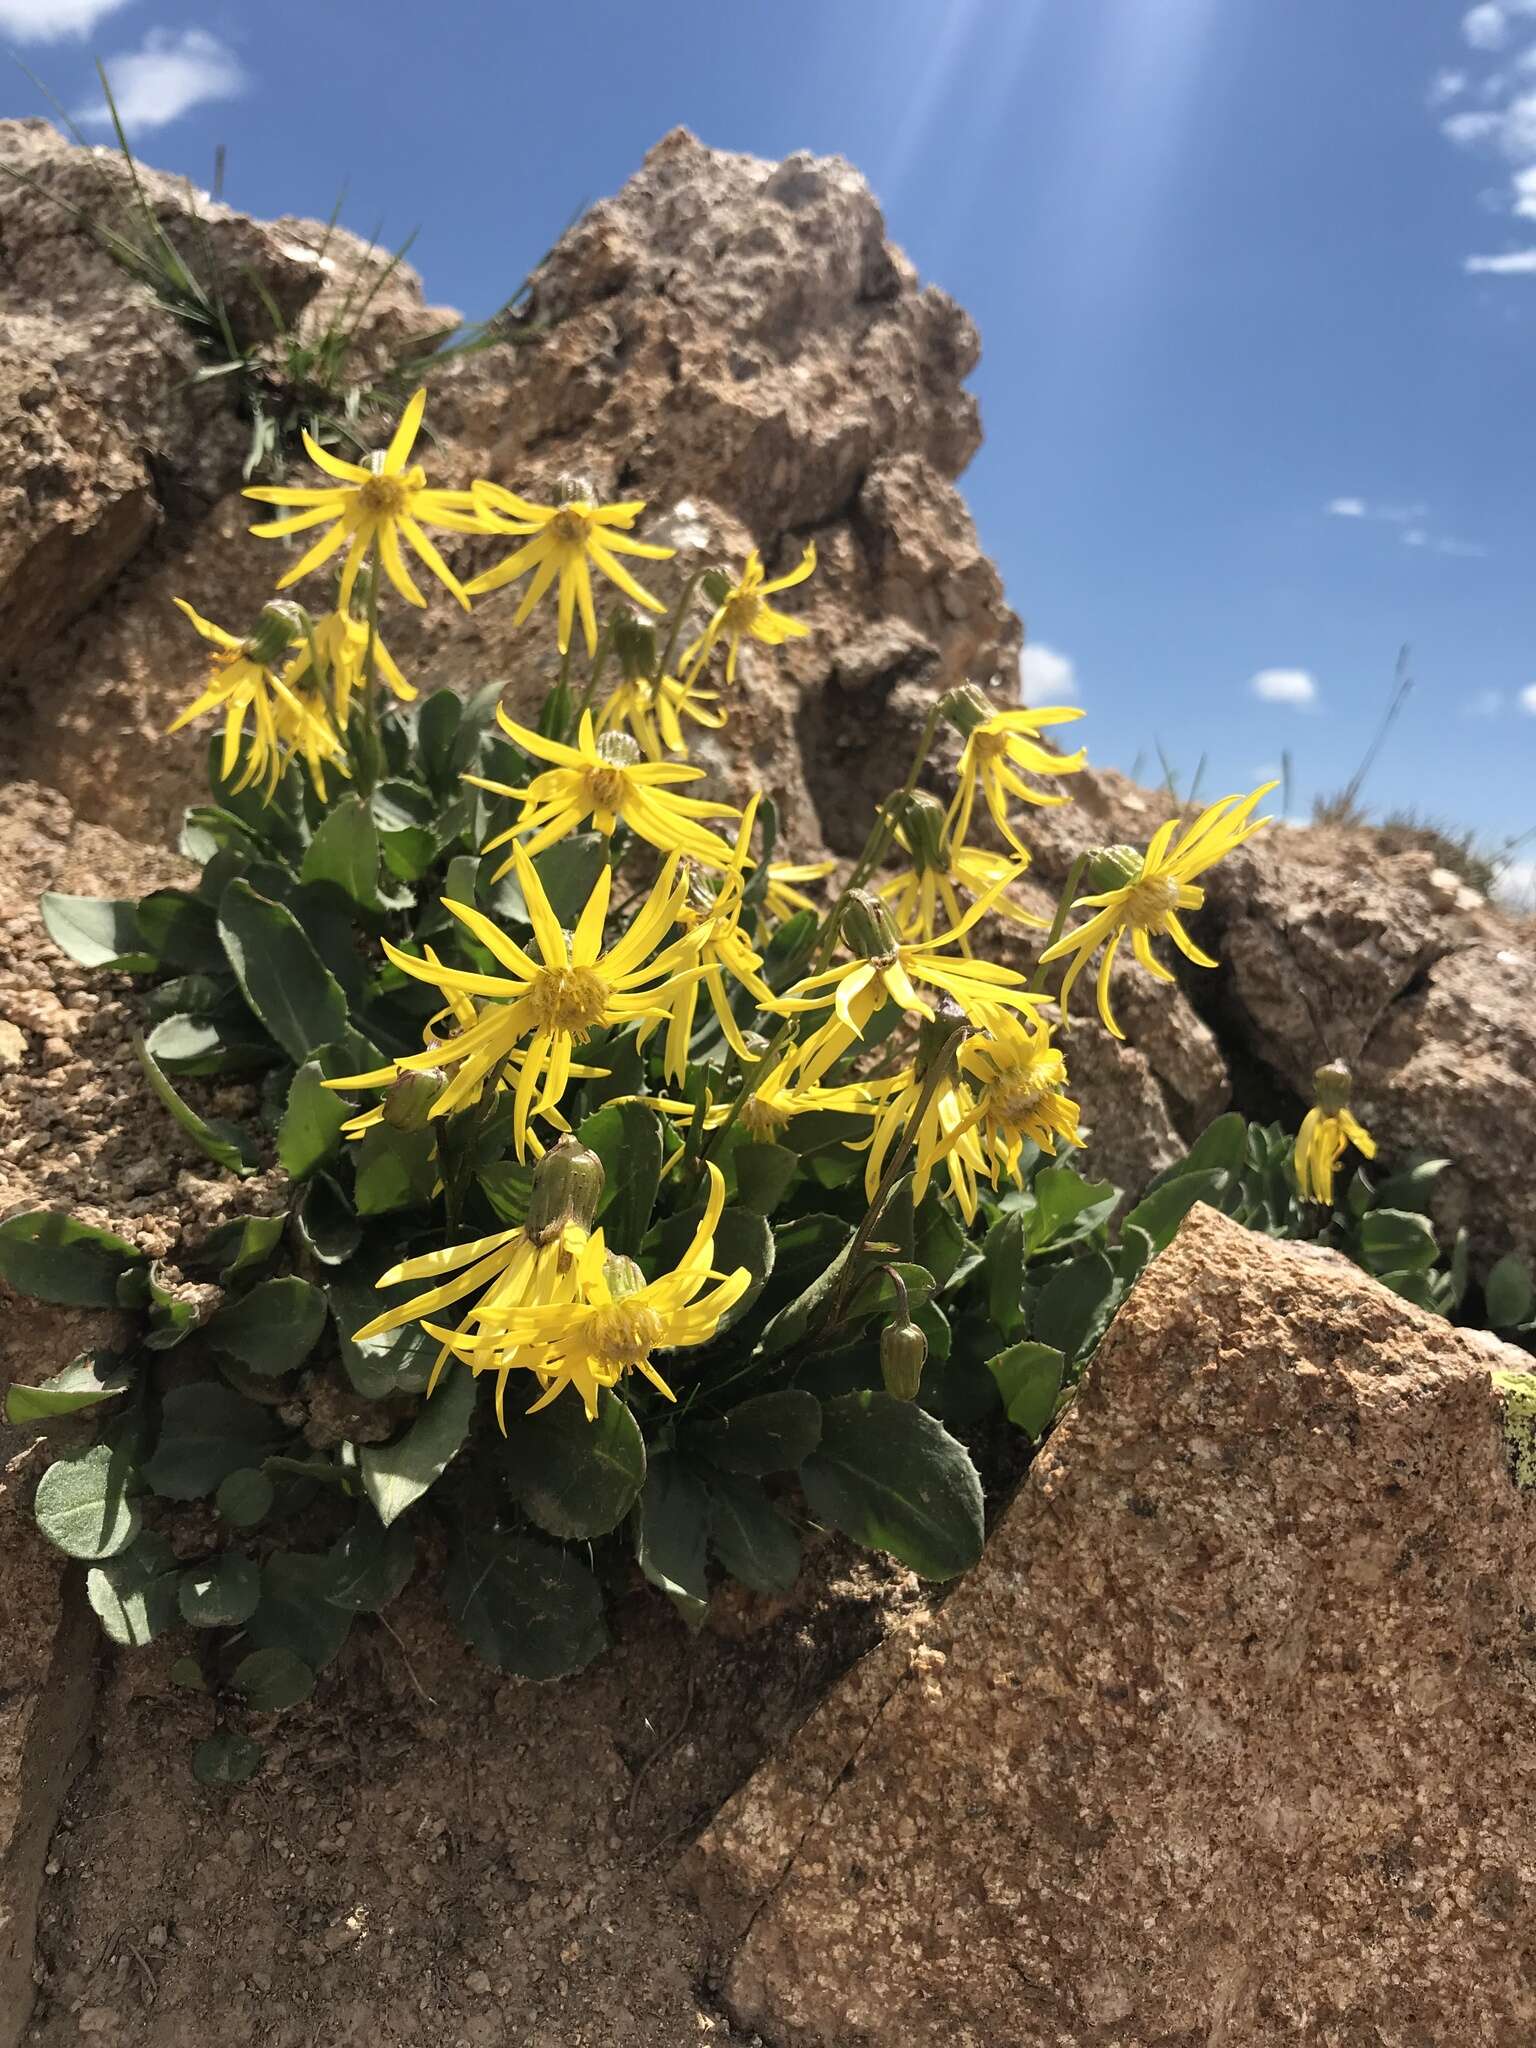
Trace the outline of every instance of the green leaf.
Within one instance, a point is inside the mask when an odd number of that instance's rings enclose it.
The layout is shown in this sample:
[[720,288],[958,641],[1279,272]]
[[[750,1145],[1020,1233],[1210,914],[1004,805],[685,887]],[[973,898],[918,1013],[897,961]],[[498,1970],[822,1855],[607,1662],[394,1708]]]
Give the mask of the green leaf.
[[769,1596],[791,1591],[799,1574],[802,1548],[798,1532],[767,1496],[758,1480],[717,1472],[709,1477],[709,1543],[724,1570],[749,1589]]
[[246,1626],[248,1639],[255,1649],[280,1649],[291,1652],[317,1673],[339,1653],[351,1628],[352,1615],[330,1599],[335,1572],[330,1557],[297,1552],[278,1552],[268,1558],[262,1570],[261,1601]]
[[276,1136],[278,1161],[291,1178],[301,1181],[330,1159],[341,1146],[340,1128],[352,1113],[350,1106],[337,1094],[324,1086],[325,1073],[319,1060],[309,1060],[297,1068],[289,1087],[286,1106]]
[[142,1647],[178,1622],[177,1584],[180,1566],[167,1540],[156,1532],[143,1531],[130,1548],[91,1567],[86,1576],[87,1598],[109,1639],[125,1647]]
[[394,1444],[365,1447],[359,1458],[363,1487],[381,1521],[387,1528],[432,1486],[458,1452],[468,1433],[476,1397],[476,1381],[467,1370],[452,1370],[423,1405],[408,1431]]
[[970,1567],[980,1555],[984,1536],[982,1493],[977,1472],[964,1448],[924,1409],[880,1392],[863,1391],[842,1396],[824,1405],[822,1444],[801,1467],[801,1484],[812,1513],[865,1547],[888,1552],[923,1577],[943,1581]]
[[259,1524],[271,1510],[275,1496],[275,1488],[266,1473],[258,1468],[248,1467],[231,1472],[216,1489],[215,1504],[218,1513],[235,1527],[248,1528]]
[[1414,1212],[1423,1215],[1428,1213],[1437,1183],[1453,1162],[1445,1158],[1428,1158],[1385,1178],[1374,1191],[1374,1207]]
[[243,1178],[259,1171],[260,1155],[253,1136],[233,1123],[219,1119],[206,1119],[183,1100],[137,1031],[131,1042],[153,1092],[175,1121],[210,1159]]
[[988,1231],[983,1247],[983,1262],[989,1319],[1005,1338],[1023,1326],[1021,1299],[1026,1249],[1026,1217],[1020,1210],[1013,1210],[1004,1214]]
[[1146,1196],[1128,1212],[1124,1222],[1146,1232],[1152,1242],[1154,1254],[1159,1253],[1170,1243],[1191,1208],[1198,1202],[1218,1203],[1227,1185],[1228,1176],[1222,1169],[1181,1173]]
[[1191,1173],[1219,1171],[1234,1175],[1242,1170],[1249,1151],[1249,1126],[1240,1112],[1228,1112],[1218,1117],[1206,1127],[1184,1158],[1155,1176],[1145,1192],[1150,1193]]
[[47,892],[40,898],[40,912],[49,937],[70,957],[86,967],[148,973],[160,963],[147,948],[137,921],[137,906],[133,901],[96,899]]
[[573,930],[596,885],[598,876],[608,861],[609,843],[604,835],[596,833],[569,834],[534,859],[534,867],[556,919],[564,927]]
[[185,809],[177,849],[188,859],[201,867],[208,865],[220,851],[231,851],[250,859],[256,859],[260,852],[258,843],[244,823],[232,813],[216,805],[198,805]]
[[501,1452],[510,1491],[529,1518],[552,1536],[577,1540],[595,1539],[618,1526],[632,1506],[645,1480],[646,1456],[642,1435],[627,1404],[608,1389],[599,1389],[597,1417],[589,1423],[582,1402],[574,1393],[564,1394],[536,1414],[510,1413]]
[[231,1679],[232,1687],[244,1695],[248,1707],[255,1712],[279,1712],[300,1704],[313,1693],[316,1681],[315,1672],[295,1653],[281,1646],[255,1650],[236,1666]]
[[777,1472],[793,1472],[818,1446],[821,1435],[821,1404],[813,1394],[799,1389],[784,1389],[753,1396],[737,1404],[719,1420],[693,1426],[688,1433],[688,1445],[721,1471],[758,1477]]
[[949,1203],[941,1198],[936,1187],[931,1188],[917,1209],[914,1220],[914,1260],[933,1275],[936,1285],[942,1288],[955,1272],[967,1251],[969,1242],[965,1229]]
[[1065,1360],[1061,1351],[1049,1345],[1025,1340],[990,1358],[986,1363],[997,1384],[1008,1420],[1038,1441],[1054,1416],[1065,1373]]
[[370,1127],[351,1150],[354,1169],[354,1199],[359,1215],[370,1216],[429,1204],[437,1180],[436,1133],[431,1127],[415,1132],[400,1131],[382,1123]]
[[1061,1351],[1070,1361],[1086,1355],[1097,1342],[1121,1293],[1121,1285],[1108,1258],[1101,1251],[1077,1257],[1054,1272],[1036,1301],[1033,1322],[1034,1336]]
[[41,1476],[34,1501],[34,1517],[43,1534],[69,1557],[85,1560],[106,1559],[126,1550],[138,1535],[141,1524],[140,1511],[127,1497],[127,1487],[134,1475],[126,1456],[106,1444],[97,1444],[53,1463]]
[[362,1237],[362,1226],[338,1183],[329,1174],[319,1173],[309,1182],[297,1212],[297,1225],[302,1243],[319,1263],[337,1267],[347,1262],[358,1250]]
[[[722,1315],[718,1327],[720,1334],[735,1326],[755,1303],[774,1267],[775,1241],[766,1219],[747,1209],[727,1207],[721,1214],[715,1229],[713,1270],[729,1275],[742,1267],[751,1275],[747,1291]],[[657,1272],[673,1270],[691,1242],[704,1212],[702,1204],[667,1220],[653,1238],[647,1254]]]
[[255,1563],[241,1552],[227,1552],[182,1573],[178,1590],[178,1604],[183,1618],[194,1627],[230,1627],[242,1625],[253,1615],[261,1597],[261,1572]]
[[342,797],[323,819],[305,853],[299,875],[303,885],[331,886],[362,912],[376,916],[382,909],[378,891],[380,850],[375,822],[364,799],[355,794]]
[[58,1305],[112,1307],[118,1304],[118,1286],[125,1276],[148,1268],[143,1254],[125,1240],[55,1211],[32,1211],[13,1217],[0,1226],[0,1276],[18,1293]]
[[1359,1237],[1362,1259],[1367,1269],[1381,1277],[1391,1273],[1428,1271],[1438,1258],[1438,1248],[1432,1224],[1423,1216],[1411,1211],[1374,1208],[1361,1219]]
[[387,1530],[369,1507],[361,1508],[353,1527],[334,1544],[328,1557],[332,1568],[331,1602],[350,1612],[379,1612],[398,1595],[413,1573],[416,1557],[415,1537],[408,1526],[399,1522]]
[[1027,1218],[1027,1235],[1030,1251],[1060,1246],[1083,1239],[1109,1220],[1119,1199],[1119,1191],[1110,1181],[1087,1182],[1069,1166],[1040,1168],[1031,1184],[1035,1203]]
[[164,889],[141,898],[137,908],[138,926],[148,946],[162,964],[183,973],[218,974],[227,967],[213,907],[197,895],[184,890]]
[[35,1386],[13,1383],[5,1394],[4,1413],[6,1421],[19,1425],[72,1415],[123,1393],[134,1383],[131,1366],[116,1353],[101,1351],[81,1355],[49,1379]]
[[444,1604],[470,1645],[494,1668],[525,1679],[544,1681],[565,1677],[587,1666],[608,1644],[597,1580],[569,1553],[547,1544],[494,1531],[466,1533],[452,1554],[444,1584]]
[[663,1164],[663,1131],[657,1112],[640,1103],[608,1104],[581,1122],[576,1136],[602,1160],[605,1176],[604,1192],[596,1215],[603,1225],[605,1241],[613,1252],[636,1257],[648,1227]]
[[464,764],[458,760],[457,742],[463,713],[461,700],[453,690],[445,688],[431,692],[419,705],[416,724],[416,744],[419,757],[428,779],[436,788],[455,792],[459,768]]
[[144,1043],[164,1072],[181,1075],[206,1076],[246,1071],[272,1064],[280,1054],[269,1039],[260,1032],[242,1002],[235,1017],[224,1007],[209,1015],[173,1014],[156,1025]]
[[269,1412],[217,1381],[201,1381],[171,1389],[164,1397],[159,1438],[154,1452],[141,1469],[143,1478],[156,1494],[168,1499],[189,1500],[212,1493],[230,1474],[251,1467],[283,1434]]
[[224,947],[249,1008],[296,1064],[302,1064],[313,1051],[336,1040],[347,1026],[347,999],[291,912],[238,879],[228,884],[219,903],[219,928]]
[[192,1766],[195,1779],[204,1786],[238,1785],[246,1783],[257,1774],[265,1758],[260,1744],[248,1736],[227,1729],[219,1731],[199,1744],[193,1754]]
[[746,1142],[737,1145],[732,1156],[736,1179],[738,1199],[743,1207],[765,1217],[773,1212],[785,1195],[799,1165],[798,1154],[784,1146],[773,1143]]
[[419,1282],[376,1292],[368,1275],[375,1268],[361,1260],[328,1280],[327,1291],[337,1328],[343,1368],[352,1387],[367,1399],[384,1399],[400,1393],[423,1393],[441,1345],[415,1321],[359,1343],[351,1333],[368,1325],[375,1317],[419,1291]]
[[216,1270],[221,1283],[227,1286],[235,1279],[268,1262],[280,1243],[287,1218],[286,1211],[274,1215],[242,1217],[218,1227],[199,1247],[195,1257],[198,1265]]
[[418,880],[434,862],[441,844],[436,826],[437,802],[430,792],[417,783],[399,777],[387,779],[375,789],[369,801],[386,867],[398,879],[409,884]]
[[814,1321],[828,1309],[839,1285],[854,1227],[830,1216],[809,1215],[773,1230],[777,1266],[794,1261],[793,1270],[809,1262],[814,1275],[767,1322],[758,1341],[765,1360],[779,1355],[804,1336]]
[[1533,1288],[1531,1269],[1527,1262],[1515,1254],[1508,1254],[1497,1262],[1490,1271],[1484,1284],[1485,1305],[1488,1324],[1492,1329],[1513,1329],[1529,1321],[1536,1306],[1536,1292]]
[[933,1276],[915,1263],[897,1260],[868,1271],[854,1291],[846,1311],[846,1320],[851,1323],[872,1317],[887,1318],[900,1308],[900,1300],[893,1272],[906,1288],[909,1308],[914,1311],[926,1304],[934,1292]]
[[301,1366],[319,1339],[326,1323],[327,1305],[323,1292],[309,1281],[290,1275],[260,1281],[241,1297],[223,1304],[205,1328],[208,1342],[261,1377],[274,1377]]
[[665,1452],[651,1456],[644,1488],[634,1510],[634,1530],[637,1560],[646,1579],[667,1594],[689,1627],[701,1626],[708,1604],[707,1561],[709,1498],[702,1481],[673,1453]]

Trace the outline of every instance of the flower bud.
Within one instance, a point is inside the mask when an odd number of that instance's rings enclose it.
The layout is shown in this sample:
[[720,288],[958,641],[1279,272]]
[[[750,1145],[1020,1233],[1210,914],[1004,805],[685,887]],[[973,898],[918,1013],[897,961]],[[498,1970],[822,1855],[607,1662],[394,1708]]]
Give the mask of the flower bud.
[[880,1357],[882,1377],[886,1391],[896,1399],[909,1402],[917,1398],[928,1353],[928,1342],[921,1328],[910,1320],[897,1320],[885,1325],[880,1334]]
[[527,1215],[524,1222],[525,1235],[536,1245],[547,1243],[572,1222],[585,1231],[592,1228],[605,1186],[605,1172],[600,1158],[570,1133],[565,1133],[535,1166]]
[[945,807],[936,797],[920,788],[898,794],[891,804],[892,813],[905,838],[916,868],[920,871],[931,869],[947,871],[947,861],[944,846]]
[[640,1291],[646,1285],[644,1273],[634,1260],[622,1255],[610,1253],[605,1255],[604,1276],[610,1292],[616,1301],[625,1299]]
[[942,1059],[952,1066],[957,1048],[953,1043],[955,1035],[967,1022],[965,1013],[959,1004],[946,993],[934,996],[934,1017],[920,1022],[913,1072],[919,1081],[925,1080]]
[[1143,856],[1137,848],[1123,843],[1094,850],[1089,860],[1087,875],[1091,894],[1127,887],[1139,877],[1143,866]]
[[734,586],[728,574],[721,569],[713,568],[706,571],[701,579],[700,587],[709,603],[717,607],[724,604],[728,599]]
[[264,667],[272,667],[309,628],[308,616],[299,604],[285,600],[272,600],[264,606],[255,628],[245,642],[245,650],[251,660]]
[[967,682],[945,693],[940,702],[941,714],[967,739],[976,728],[996,714],[996,708],[976,685]]
[[596,742],[596,752],[603,761],[615,766],[632,766],[642,759],[641,749],[635,739],[627,731],[613,730],[602,735]]
[[561,472],[555,479],[552,489],[553,500],[556,505],[563,506],[578,503],[593,505],[598,502],[598,489],[591,477],[580,472]]
[[630,683],[650,678],[656,672],[657,645],[655,630],[632,611],[621,610],[614,617],[611,630],[614,650],[623,678]]
[[841,923],[842,933],[852,950],[868,960],[893,959],[899,950],[900,938],[888,908],[881,898],[862,888],[850,892],[844,904]]
[[423,1130],[428,1124],[431,1111],[448,1078],[443,1069],[433,1067],[402,1072],[390,1086],[384,1098],[382,1112],[384,1124],[398,1131],[413,1132]]
[[1352,1073],[1343,1061],[1334,1061],[1315,1069],[1314,1086],[1317,1106],[1326,1115],[1335,1115],[1348,1106],[1352,1090]]

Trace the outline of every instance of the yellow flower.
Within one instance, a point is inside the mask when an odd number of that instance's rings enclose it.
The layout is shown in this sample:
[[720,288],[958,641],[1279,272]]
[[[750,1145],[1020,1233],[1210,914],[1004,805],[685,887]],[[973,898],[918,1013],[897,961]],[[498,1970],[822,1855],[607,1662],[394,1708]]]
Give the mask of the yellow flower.
[[612,730],[626,727],[649,762],[661,762],[668,754],[687,758],[688,748],[681,721],[687,719],[703,727],[717,731],[726,725],[726,714],[716,709],[717,693],[697,689],[665,675],[657,682],[643,676],[622,680],[602,704],[595,723],[598,737]]
[[684,658],[690,682],[698,676],[720,639],[728,641],[726,684],[735,684],[740,645],[744,637],[769,646],[778,646],[792,638],[806,637],[811,629],[801,621],[775,610],[766,601],[769,596],[804,582],[815,570],[817,557],[814,543],[807,543],[799,565],[782,577],[766,581],[760,555],[756,548],[749,553],[739,583],[727,585],[701,637],[688,650]]
[[1294,1166],[1301,1199],[1332,1205],[1334,1174],[1351,1142],[1366,1159],[1374,1159],[1377,1147],[1373,1138],[1347,1107],[1351,1081],[1349,1070],[1341,1063],[1333,1063],[1316,1071],[1317,1105],[1307,1112],[1299,1131],[1294,1151]]
[[[597,830],[610,837],[620,822],[662,853],[680,852],[714,866],[725,867],[730,857],[725,844],[696,821],[703,818],[738,818],[732,806],[675,795],[672,785],[700,778],[702,771],[680,764],[641,761],[638,748],[627,734],[611,733],[596,741],[590,711],[583,714],[575,747],[548,739],[512,720],[498,707],[498,724],[523,751],[551,765],[523,790],[469,774],[462,779],[493,794],[523,801],[525,811],[515,824],[486,843],[485,852],[519,841],[532,857],[591,819]],[[510,860],[496,873],[505,873]]]
[[[801,1052],[792,1046],[759,1077],[734,1119],[747,1136],[756,1142],[775,1143],[796,1117],[817,1112],[869,1115],[874,1101],[867,1087],[858,1082],[829,1087],[805,1083],[800,1072]],[[729,1097],[706,1106],[704,1120],[706,1130],[715,1130],[732,1118],[733,1099]],[[687,1123],[693,1117],[693,1104],[668,1098],[647,1098],[654,1106]]]
[[[960,845],[947,834],[942,806],[928,793],[914,789],[902,798],[894,838],[912,862],[907,870],[879,885],[877,893],[891,905],[902,938],[932,940],[939,928],[941,910],[949,924],[959,926],[965,914],[960,891],[976,898],[985,897],[994,913],[1016,925],[1043,927],[1047,921],[1016,904],[1005,892],[1008,884],[1024,873],[1029,857],[1013,859]],[[969,937],[962,937],[961,951],[970,954]]]
[[1079,1106],[1063,1092],[1068,1084],[1064,1056],[1051,1042],[1051,1028],[1041,1019],[998,1018],[989,1032],[970,1037],[962,1045],[957,1059],[962,1074],[975,1090],[975,1106],[963,1135],[977,1140],[987,1176],[996,1187],[1005,1176],[1022,1185],[1021,1158],[1026,1139],[1053,1157],[1059,1141],[1078,1148],[1084,1143],[1078,1132]]
[[[615,1388],[626,1373],[639,1372],[669,1400],[676,1398],[652,1360],[656,1351],[702,1345],[713,1337],[721,1317],[751,1286],[750,1271],[739,1267],[723,1278],[713,1273],[714,1236],[724,1205],[724,1181],[719,1169],[710,1163],[707,1205],[691,1243],[673,1272],[648,1282],[632,1261],[607,1254],[601,1229],[593,1233],[581,1258],[577,1305],[509,1307],[485,1319],[480,1326],[485,1338],[502,1347],[485,1359],[498,1372],[526,1362],[543,1388],[530,1413],[554,1401],[567,1385],[577,1387],[590,1420],[596,1418],[600,1388]],[[426,1326],[460,1356],[469,1349],[457,1333]],[[476,1337],[479,1355],[486,1356],[486,1346]]]
[[1252,809],[1277,785],[1270,781],[1244,799],[1232,795],[1209,807],[1175,841],[1179,821],[1167,821],[1154,835],[1144,855],[1129,847],[1114,847],[1101,852],[1090,879],[1116,878],[1116,885],[1077,899],[1077,907],[1095,908],[1097,915],[1041,953],[1041,964],[1072,956],[1057,999],[1064,1017],[1075,980],[1101,944],[1105,945],[1097,982],[1098,1011],[1107,1029],[1118,1038],[1123,1037],[1109,1003],[1109,975],[1121,939],[1128,931],[1137,961],[1160,981],[1172,982],[1175,976],[1151,953],[1150,937],[1165,934],[1195,964],[1210,969],[1218,965],[1193,944],[1178,913],[1202,906],[1205,892],[1191,881],[1260,830],[1269,819],[1251,820]]
[[[977,1178],[987,1170],[975,1131],[976,1103],[963,1077],[951,1071],[929,1094],[916,1135],[913,1156],[913,1199],[920,1202],[927,1193],[933,1171],[941,1164],[947,1173],[950,1188],[968,1224],[974,1220],[977,1208]],[[865,1174],[866,1199],[873,1202],[892,1150],[903,1139],[924,1095],[926,1080],[918,1068],[909,1068],[888,1080],[869,1084],[878,1099]]]
[[513,625],[521,625],[558,576],[558,646],[562,655],[568,650],[573,613],[579,610],[589,656],[596,652],[597,630],[590,569],[596,567],[634,601],[654,613],[665,608],[636,581],[616,557],[622,554],[654,560],[668,560],[676,550],[637,541],[627,531],[645,507],[645,500],[600,506],[584,495],[550,508],[533,504],[496,484],[478,481],[473,492],[481,515],[480,532],[532,537],[499,564],[476,577],[467,587],[472,596],[494,591],[532,569],[536,571],[519,604]]
[[768,913],[777,921],[782,922],[801,912],[816,912],[819,906],[796,886],[801,882],[820,882],[835,871],[836,860],[828,860],[810,863],[770,863],[764,901]]
[[432,959],[418,960],[384,941],[385,954],[401,971],[454,997],[485,998],[472,1022],[451,1038],[381,1069],[325,1083],[335,1089],[387,1086],[402,1073],[442,1067],[450,1076],[429,1112],[433,1118],[449,1115],[478,1098],[484,1084],[510,1060],[518,1066],[514,1095],[514,1140],[519,1159],[527,1154],[530,1116],[553,1114],[573,1070],[573,1049],[600,1028],[666,1012],[665,985],[674,974],[698,973],[689,939],[655,950],[675,921],[686,887],[676,859],[669,860],[625,935],[604,953],[603,941],[613,870],[604,867],[569,939],[556,919],[530,858],[516,846],[510,860],[521,886],[539,956],[533,959],[480,910],[445,898],[443,907],[456,917],[506,971],[505,976],[455,968]]
[[946,712],[966,735],[958,769],[959,783],[944,824],[951,845],[961,847],[968,836],[978,788],[983,795],[994,823],[1005,841],[1021,853],[1027,852],[1009,822],[1009,797],[1040,806],[1066,802],[1064,795],[1044,792],[1021,780],[1020,768],[1037,775],[1061,775],[1079,772],[1086,764],[1086,749],[1060,756],[1039,743],[1039,733],[1048,726],[1072,721],[1083,715],[1080,707],[1026,708],[996,712],[975,686],[967,685],[946,699]]
[[[366,674],[369,631],[367,622],[339,609],[330,611],[314,623],[306,639],[284,677],[296,692],[318,663],[319,675],[328,688],[336,723],[344,732],[349,720],[353,695],[363,686]],[[410,702],[419,694],[399,668],[380,636],[375,638],[376,672],[399,701]]]
[[311,784],[322,803],[327,797],[325,770],[327,763],[344,778],[350,778],[351,771],[344,744],[333,722],[323,690],[312,686],[306,678],[295,682],[290,671],[284,678],[285,687],[273,704],[273,718],[276,731],[289,756],[302,756]]
[[285,516],[253,526],[251,532],[260,537],[281,538],[325,523],[330,530],[279,580],[278,589],[287,589],[347,546],[339,590],[340,610],[349,612],[357,575],[374,549],[391,584],[412,605],[427,603],[408,572],[400,546],[402,538],[426,567],[467,610],[467,595],[423,529],[423,523],[469,534],[485,530],[471,491],[429,489],[421,465],[406,466],[422,422],[426,393],[422,388],[411,398],[386,450],[374,453],[366,465],[351,464],[331,454],[305,433],[303,442],[312,462],[334,481],[321,487],[260,486],[248,488],[244,495],[270,505],[299,508]]
[[184,600],[173,600],[205,641],[214,647],[209,684],[173,721],[166,731],[172,734],[209,711],[222,710],[225,717],[220,776],[230,783],[238,761],[246,716],[250,713],[252,728],[243,773],[231,786],[238,792],[258,783],[270,799],[290,752],[303,751],[313,773],[316,760],[331,759],[346,773],[344,750],[323,709],[298,698],[274,666],[303,627],[296,607],[276,603],[265,608],[255,633],[242,641],[200,615]]

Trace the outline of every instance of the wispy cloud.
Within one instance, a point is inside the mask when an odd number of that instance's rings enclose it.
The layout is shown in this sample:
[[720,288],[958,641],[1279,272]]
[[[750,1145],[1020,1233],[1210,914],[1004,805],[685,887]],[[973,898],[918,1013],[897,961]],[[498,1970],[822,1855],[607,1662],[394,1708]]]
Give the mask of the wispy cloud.
[[[1442,113],[1440,125],[1445,137],[1462,148],[1490,153],[1508,165],[1508,183],[1483,197],[1484,204],[1522,219],[1536,219],[1536,91],[1531,88],[1536,66],[1536,0],[1484,0],[1463,15],[1463,39],[1475,56],[1467,63],[1435,74],[1427,91],[1428,105],[1438,113],[1457,102],[1456,110]],[[1471,254],[1462,260],[1465,274],[1478,277],[1512,277],[1536,274],[1536,249],[1516,248],[1500,252]]]
[[1482,557],[1489,551],[1482,545],[1432,530],[1428,523],[1429,507],[1421,502],[1376,501],[1357,496],[1348,495],[1334,498],[1324,506],[1325,515],[1336,518],[1387,524],[1399,530],[1399,538],[1404,545],[1452,557]]
[[1366,501],[1356,497],[1337,497],[1329,502],[1325,508],[1328,515],[1341,518],[1362,519],[1366,517],[1368,512]]
[[1272,668],[1258,672],[1251,678],[1250,689],[1255,697],[1263,701],[1305,710],[1315,706],[1318,692],[1315,679],[1309,672],[1297,669]]
[[1021,701],[1027,706],[1077,702],[1079,695],[1074,663],[1069,657],[1046,644],[1025,645],[1020,658]]
[[1458,97],[1467,89],[1469,75],[1463,70],[1442,69],[1431,82],[1427,95],[1428,104],[1433,109],[1437,109]]
[[1502,49],[1508,37],[1509,23],[1504,9],[1490,0],[1484,0],[1484,4],[1475,5],[1463,17],[1462,28],[1465,39],[1474,50],[1490,52]]
[[1525,686],[1520,692],[1518,701],[1522,710],[1532,716],[1536,716],[1536,683]]
[[[139,49],[110,58],[105,66],[123,126],[130,131],[155,129],[170,124],[201,104],[236,97],[246,88],[246,77],[232,52],[214,36],[198,28],[184,30],[150,29]],[[77,110],[75,118],[84,125],[109,126],[111,117],[104,101]]]
[[126,4],[128,0],[0,0],[0,35],[21,42],[50,42],[89,35],[99,21]]
[[1468,274],[1503,276],[1536,274],[1536,249],[1525,249],[1492,255],[1472,255],[1465,259],[1464,268]]

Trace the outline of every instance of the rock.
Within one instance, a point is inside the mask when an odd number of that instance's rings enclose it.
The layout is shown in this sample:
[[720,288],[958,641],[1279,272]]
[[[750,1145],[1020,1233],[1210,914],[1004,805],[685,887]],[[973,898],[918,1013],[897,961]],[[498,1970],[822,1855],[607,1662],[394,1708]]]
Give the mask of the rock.
[[1122,1308],[1068,1415],[999,1524],[982,1563],[920,1632],[882,1645],[724,1810],[685,1865],[724,1950],[730,2010],[777,2048],[1059,2048],[1161,2048],[1169,2042],[1499,2046],[1536,2030],[1530,1841],[1536,1810],[1525,1761],[1533,1670],[1536,1508],[1515,1486],[1489,1365],[1530,1361],[1409,1307],[1332,1254],[1265,1241],[1199,1208]]

